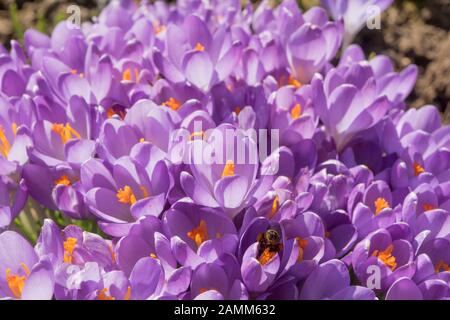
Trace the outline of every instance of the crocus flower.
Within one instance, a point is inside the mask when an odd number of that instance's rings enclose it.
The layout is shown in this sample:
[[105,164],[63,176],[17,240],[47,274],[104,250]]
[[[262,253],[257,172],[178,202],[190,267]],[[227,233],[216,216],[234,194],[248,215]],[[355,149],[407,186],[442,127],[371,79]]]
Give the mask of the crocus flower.
[[221,211],[197,205],[186,199],[182,199],[176,203],[167,211],[163,214],[163,228],[170,239],[173,255],[181,265],[195,267],[203,262],[213,262],[221,257],[225,253],[232,253],[236,250],[238,239],[236,229],[230,219]]
[[[175,83],[179,82],[188,81],[198,88],[204,91],[208,90],[215,84],[225,79],[230,74],[240,58],[242,50],[242,46],[240,42],[232,42],[229,32],[224,28],[220,28],[212,35],[205,23],[197,15],[192,15],[185,18],[182,26],[170,25],[167,30],[166,43],[167,53],[164,54],[158,51],[154,52],[154,62],[165,78]],[[184,30],[198,30],[194,33],[185,33]]]
[[343,19],[345,28],[344,47],[347,47],[352,41],[354,37],[363,27],[369,20],[378,17],[378,15],[392,4],[393,0],[372,0],[368,1],[358,0],[354,1],[336,0],[322,0],[321,2],[324,7],[327,8],[335,20]]
[[[118,159],[110,169],[101,161],[96,159],[92,159],[84,163],[81,168],[81,183],[85,192],[86,203],[93,214],[103,221],[100,224],[104,231],[112,235],[119,236],[125,235],[135,220],[142,216],[150,215],[159,216],[164,207],[167,189],[161,193],[160,185],[155,184],[156,180],[150,180],[150,173],[147,172],[142,164],[130,157],[126,156]],[[160,166],[156,166],[152,174],[159,176],[164,169]]]
[[368,285],[368,280],[373,271],[373,267],[379,270],[378,274],[380,277],[379,282],[380,286],[378,290],[386,291],[396,280],[402,277],[406,277],[411,278],[415,272],[415,267],[413,259],[413,249],[411,244],[406,240],[401,238],[397,239],[393,238],[395,232],[384,229],[379,229],[369,235],[356,246],[351,257],[352,265],[356,275],[361,282]]
[[26,204],[27,199],[28,195],[28,190],[25,183],[25,179],[21,179],[19,183],[10,180],[4,177],[0,181],[0,230],[1,230],[9,226],[12,221],[18,216],[20,212]]
[[[230,125],[224,124],[209,132],[211,133],[203,140],[194,140],[191,147],[190,162],[191,173],[183,172],[181,176],[181,185],[188,196],[196,202],[206,206],[223,208],[233,216],[252,201],[252,194],[262,181],[255,179],[258,172],[257,147],[254,141],[245,136],[237,129]],[[238,155],[238,145],[246,151]],[[214,157],[214,149],[217,155]]]
[[27,240],[17,233],[12,231],[5,231],[0,236],[0,293],[3,298],[7,298],[29,300],[48,300],[52,298],[54,287],[54,275],[52,266],[49,260],[44,256],[39,256]]

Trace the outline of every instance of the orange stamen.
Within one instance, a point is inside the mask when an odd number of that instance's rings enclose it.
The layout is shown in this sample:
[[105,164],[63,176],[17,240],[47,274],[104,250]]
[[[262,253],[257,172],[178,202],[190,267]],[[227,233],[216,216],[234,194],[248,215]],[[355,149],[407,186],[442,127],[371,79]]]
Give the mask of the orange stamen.
[[58,123],[56,123],[52,125],[52,129],[51,130],[59,135],[63,144],[65,144],[70,140],[75,138],[77,139],[81,139],[81,135],[74,129],[73,129],[69,123],[65,123],[67,124],[65,125]]
[[235,172],[235,166],[233,161],[231,160],[227,160],[222,173],[221,177],[223,178],[229,176],[234,176]]
[[117,193],[116,195],[119,202],[126,204],[132,205],[137,202],[136,196],[135,196],[131,187],[127,185],[125,185],[124,188],[120,188]]
[[450,266],[442,260],[436,264],[435,269],[436,273],[442,272],[446,272],[450,271]]
[[6,158],[8,155],[11,148],[10,142],[9,142],[7,138],[4,130],[2,126],[0,124],[0,153]]
[[395,270],[397,266],[396,259],[392,254],[393,250],[394,250],[394,246],[392,244],[388,246],[386,250],[382,251],[376,250],[372,253],[372,256],[376,257],[381,261],[393,271]]
[[264,265],[271,261],[273,258],[273,257],[278,253],[274,251],[270,251],[269,248],[266,248],[262,253],[258,259],[261,265]]
[[414,168],[414,172],[415,176],[419,176],[420,174],[425,172],[425,170],[419,163],[415,162],[414,161],[413,168]]
[[436,209],[437,207],[433,205],[427,203],[423,204],[423,210],[424,212]]
[[62,175],[61,177],[55,180],[54,179],[54,184],[57,185],[61,185],[70,186],[71,184],[71,182],[68,176],[66,175]]
[[129,285],[127,288],[126,294],[125,292],[124,300],[130,300],[131,296],[131,288]]
[[268,217],[269,219],[273,218],[273,217],[278,211],[279,206],[280,204],[278,195],[276,195],[272,203],[271,210]]
[[296,237],[296,240],[298,244],[299,248],[299,254],[297,260],[297,262],[299,262],[303,261],[304,251],[306,247],[308,244],[308,240],[304,239],[303,239],[300,237]]
[[201,43],[197,42],[194,49],[196,51],[201,51],[201,52],[205,50],[205,48]]
[[108,289],[106,288],[102,288],[104,289],[99,290],[97,297],[97,300],[115,300],[115,297],[108,295]]
[[176,99],[172,97],[170,97],[169,100],[166,101],[162,104],[164,105],[171,108],[172,110],[176,111],[181,107],[182,103]]
[[195,228],[188,232],[187,231],[187,236],[195,242],[197,246],[199,246],[205,241],[209,239],[209,237],[206,222],[203,220],[201,220],[199,226]]
[[293,86],[297,89],[301,87],[302,86],[301,82],[300,82],[291,75],[290,75],[288,80],[288,84]]
[[377,215],[384,209],[389,208],[389,204],[386,199],[380,197],[376,199],[374,203],[375,205],[375,215]]
[[301,108],[302,109],[300,104],[299,103],[297,104],[292,108],[290,112],[291,116],[294,120],[299,118],[301,115],[301,110],[302,112]]
[[13,133],[14,137],[15,136],[17,135],[17,131],[18,127],[17,123],[13,122],[11,125],[11,129]]
[[166,30],[166,27],[163,25],[159,23],[161,22],[157,21],[155,21],[151,24],[153,24],[154,32],[155,35],[158,35]]
[[30,274],[30,270],[29,269],[24,263],[20,263],[21,266],[25,273],[25,275],[24,276],[20,276],[15,274],[11,274],[11,269],[9,268],[6,269],[6,278],[7,284],[11,292],[14,296],[15,298],[20,299],[22,295],[23,290],[27,278]]
[[64,253],[64,263],[72,263],[73,257],[73,252],[77,243],[77,239],[72,237],[68,237],[63,243]]
[[189,140],[191,141],[195,139],[196,137],[200,137],[200,139],[203,139],[204,137],[204,131],[200,131],[198,132],[194,132],[190,135]]

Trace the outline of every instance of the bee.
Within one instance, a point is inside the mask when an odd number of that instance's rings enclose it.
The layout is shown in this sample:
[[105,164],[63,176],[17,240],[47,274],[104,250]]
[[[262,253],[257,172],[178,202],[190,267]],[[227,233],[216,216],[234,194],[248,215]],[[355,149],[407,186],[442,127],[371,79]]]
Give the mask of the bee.
[[281,243],[281,238],[279,232],[273,229],[269,229],[263,233],[260,233],[257,238],[257,240],[259,244],[258,249],[258,256],[261,256],[263,252],[264,252],[267,248],[269,252],[279,253],[283,249],[283,245]]

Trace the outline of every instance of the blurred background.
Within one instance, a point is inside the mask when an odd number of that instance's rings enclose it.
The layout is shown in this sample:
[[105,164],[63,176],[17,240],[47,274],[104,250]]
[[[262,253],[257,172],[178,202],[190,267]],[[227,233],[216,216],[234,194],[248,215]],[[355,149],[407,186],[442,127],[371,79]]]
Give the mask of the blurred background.
[[[409,64],[414,63],[420,67],[420,73],[416,87],[409,99],[410,106],[419,107],[428,104],[433,104],[440,108],[445,122],[450,123],[450,0],[406,0],[397,2],[382,15],[382,30],[373,30],[363,29],[356,40],[363,48],[368,56],[372,54],[386,54],[393,59],[397,68],[402,68]],[[22,39],[24,30],[31,27],[35,28],[45,33],[50,33],[55,25],[60,21],[65,19],[67,6],[75,3],[81,7],[82,21],[87,21],[92,17],[98,15],[102,6],[106,4],[108,0],[36,0],[32,1],[20,0],[0,0],[0,42],[8,48],[10,39]],[[318,4],[320,0],[299,0],[299,5],[304,9]]]

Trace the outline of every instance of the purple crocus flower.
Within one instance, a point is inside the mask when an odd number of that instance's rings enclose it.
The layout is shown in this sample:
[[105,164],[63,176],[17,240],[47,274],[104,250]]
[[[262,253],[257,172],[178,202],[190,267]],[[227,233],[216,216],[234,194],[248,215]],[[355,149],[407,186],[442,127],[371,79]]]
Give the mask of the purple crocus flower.
[[45,256],[39,256],[27,240],[17,233],[12,231],[5,231],[0,236],[0,297],[7,298],[29,300],[48,300],[52,298],[54,287],[54,275],[51,263]]
[[191,292],[191,297],[196,300],[244,300],[248,299],[248,294],[246,289],[239,277],[239,266],[234,256],[230,255],[226,255],[219,263],[203,263],[196,267],[192,275]]
[[[12,221],[17,217],[22,209],[25,205],[27,200],[28,194],[28,190],[25,183],[25,179],[21,179],[18,184],[12,181],[8,181],[5,176],[3,179],[0,179],[0,230],[1,230],[9,226]],[[10,194],[14,194],[11,201]]]
[[182,199],[165,212],[162,219],[165,232],[171,241],[171,249],[175,258],[181,265],[186,266],[195,267],[204,262],[213,262],[220,258],[224,253],[234,253],[237,247],[238,239],[236,229],[233,223],[223,212],[195,204],[188,199]]
[[313,98],[315,109],[319,117],[334,140],[338,151],[341,151],[351,140],[355,135],[375,125],[384,117],[390,106],[388,99],[384,96],[378,96],[375,90],[376,84],[373,78],[363,82],[361,87],[346,83],[336,86],[327,86],[333,74],[334,73],[328,73],[324,81],[319,77],[315,78],[312,83],[313,91]]
[[[213,35],[208,29],[205,23],[197,15],[192,15],[185,18],[183,24],[179,27],[175,25],[170,25],[167,30],[166,41],[166,46],[167,52],[163,54],[158,50],[154,52],[154,61],[159,70],[165,78],[175,83],[188,81],[201,90],[205,91],[209,90],[212,86],[228,77],[240,58],[242,50],[242,46],[240,42],[233,42],[229,33],[225,27],[219,28]],[[197,30],[193,33],[186,33],[182,30]]]
[[347,267],[342,261],[336,260],[331,260],[322,264],[312,272],[302,285],[299,299],[306,300],[317,300],[321,299],[330,300],[376,300],[375,292],[367,288],[359,286],[350,286],[350,276]]
[[[257,146],[253,140],[231,125],[223,124],[213,130],[202,140],[194,140],[191,145],[190,164],[191,173],[185,171],[181,175],[181,184],[186,194],[197,203],[207,206],[224,208],[231,216],[236,215],[240,210],[251,203],[253,194],[257,188],[263,185],[262,179],[256,179],[259,165],[257,157]],[[240,150],[238,155],[238,144],[244,151]]]
[[[126,156],[119,158],[109,169],[102,160],[92,159],[84,163],[81,168],[81,183],[85,193],[86,202],[91,212],[102,221],[98,223],[106,233],[116,236],[122,236],[126,234],[133,223],[140,217],[148,215],[159,216],[165,205],[165,201],[168,190],[168,180],[160,181],[166,184],[157,184],[155,179],[150,179],[150,173],[148,173],[143,165],[131,157]],[[151,176],[160,177],[167,177],[167,167],[156,164]]]
[[393,2],[393,0],[372,0],[368,1],[358,0],[353,1],[339,0],[321,0],[322,5],[327,8],[335,20],[343,19],[345,28],[344,47],[347,47],[352,41],[354,37],[363,27],[369,20],[375,18],[380,13],[389,7]]
[[412,246],[407,240],[400,238],[393,238],[396,234],[385,229],[380,229],[370,234],[355,247],[351,257],[352,265],[356,275],[361,283],[367,284],[371,271],[373,267],[378,268],[380,277],[380,286],[377,290],[385,291],[397,280],[402,277],[406,277],[411,278],[415,272],[415,267],[413,259],[413,250]]
[[[383,180],[372,182],[362,194],[361,190],[353,193],[354,197],[354,202],[350,206],[352,221],[358,231],[358,238],[362,239],[371,232],[381,228],[386,228],[396,222],[394,203],[389,187]],[[359,188],[360,186],[355,187]]]

